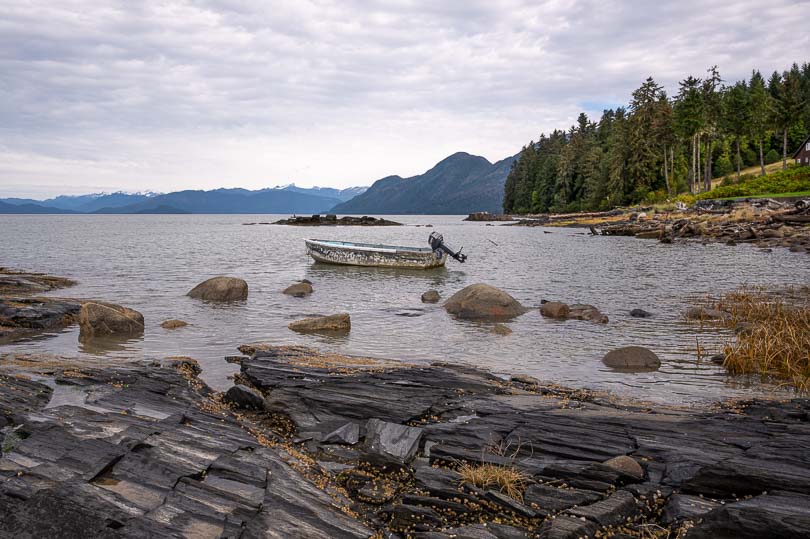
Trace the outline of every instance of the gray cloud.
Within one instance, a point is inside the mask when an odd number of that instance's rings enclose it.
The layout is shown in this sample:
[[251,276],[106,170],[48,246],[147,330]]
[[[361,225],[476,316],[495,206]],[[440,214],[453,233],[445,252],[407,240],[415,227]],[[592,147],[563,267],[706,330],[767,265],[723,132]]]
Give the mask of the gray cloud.
[[545,130],[569,126],[581,109],[599,109],[602,104],[621,104],[649,74],[674,92],[679,79],[718,63],[726,81],[748,76],[751,69],[784,69],[810,46],[796,1],[776,0],[767,3],[743,1],[708,6],[704,2],[580,1],[316,1],[274,2],[227,0],[159,2],[102,1],[0,2],[0,195],[112,189],[172,189],[234,185],[259,187],[292,181],[305,185],[359,185],[391,173],[417,174],[452,151],[465,150],[499,160]]

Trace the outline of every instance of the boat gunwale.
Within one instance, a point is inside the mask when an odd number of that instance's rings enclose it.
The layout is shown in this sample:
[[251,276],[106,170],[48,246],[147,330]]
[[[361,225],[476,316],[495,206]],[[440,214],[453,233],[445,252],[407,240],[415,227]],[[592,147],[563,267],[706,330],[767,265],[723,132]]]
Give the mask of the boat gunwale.
[[313,244],[324,247],[357,251],[391,253],[413,253],[421,255],[433,254],[433,250],[429,248],[409,247],[378,244],[347,242],[335,240],[305,239],[306,245]]

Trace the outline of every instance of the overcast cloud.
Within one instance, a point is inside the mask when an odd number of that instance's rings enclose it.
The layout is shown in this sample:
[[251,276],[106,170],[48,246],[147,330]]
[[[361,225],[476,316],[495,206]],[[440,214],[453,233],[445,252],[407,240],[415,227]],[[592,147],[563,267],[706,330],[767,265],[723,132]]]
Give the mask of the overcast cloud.
[[598,117],[603,107],[625,104],[631,91],[651,74],[671,92],[688,73],[700,76],[715,63],[726,81],[747,77],[753,67],[768,72],[810,59],[809,1],[668,2],[587,0],[571,1],[326,1],[206,0],[169,2],[0,0],[0,196],[42,196],[99,191],[235,187],[260,188],[286,183],[342,187],[367,184],[388,174],[417,175],[454,151],[466,151],[497,160],[513,154],[542,131],[571,125],[581,109]]

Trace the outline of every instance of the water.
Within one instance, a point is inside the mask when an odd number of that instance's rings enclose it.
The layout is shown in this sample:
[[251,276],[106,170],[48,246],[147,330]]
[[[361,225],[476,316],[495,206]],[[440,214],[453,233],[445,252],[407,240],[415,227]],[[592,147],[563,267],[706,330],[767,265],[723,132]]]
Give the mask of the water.
[[[810,272],[807,255],[778,250],[768,253],[750,246],[729,247],[716,244],[663,245],[654,241],[617,237],[590,237],[579,230],[509,227],[463,222],[460,216],[399,216],[391,218],[413,226],[312,228],[241,224],[274,220],[283,216],[178,215],[162,216],[25,216],[0,216],[0,265],[72,277],[80,285],[50,295],[102,299],[135,308],[146,316],[145,337],[88,348],[78,342],[78,328],[0,348],[0,352],[18,352],[133,359],[179,355],[195,357],[203,368],[203,378],[215,388],[226,389],[236,368],[222,359],[242,343],[305,344],[337,352],[422,362],[439,360],[482,366],[502,374],[522,373],[562,385],[608,390],[635,399],[676,404],[703,403],[719,399],[784,394],[760,381],[725,375],[723,369],[697,357],[696,342],[713,354],[732,336],[719,330],[702,330],[681,320],[689,298],[732,289],[742,284],[808,284]],[[466,265],[449,260],[444,270],[412,271],[318,265],[305,255],[304,237],[425,246],[431,230],[443,232],[448,244],[470,255]],[[453,320],[439,305],[421,304],[420,295],[433,287],[445,298],[466,285],[483,281],[504,289],[533,310],[507,324],[514,334],[504,337],[491,334],[492,325]],[[250,284],[247,302],[224,305],[206,304],[184,296],[187,291],[206,278],[222,274],[242,277]],[[599,361],[608,350],[630,344],[646,346],[658,353],[664,363],[658,372],[639,374],[613,373]],[[559,322],[542,318],[537,310],[542,298],[594,304],[611,318],[607,326],[580,321]],[[308,315],[350,312],[353,330],[345,337],[301,336],[287,329],[288,322]],[[303,277],[314,282],[315,293],[307,298],[291,298],[280,291]],[[186,328],[165,331],[158,324],[171,317],[190,322]],[[653,319],[637,319],[628,315],[634,307],[654,312]],[[432,229],[414,225],[434,224]]]

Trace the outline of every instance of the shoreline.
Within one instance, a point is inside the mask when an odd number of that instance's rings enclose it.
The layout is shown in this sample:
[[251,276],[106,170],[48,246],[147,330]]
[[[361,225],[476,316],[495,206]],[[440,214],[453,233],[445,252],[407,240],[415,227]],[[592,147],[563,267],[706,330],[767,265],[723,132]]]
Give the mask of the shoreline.
[[[740,537],[801,535],[810,523],[809,400],[753,401],[701,411],[627,405],[586,391],[560,389],[518,377],[506,382],[480,369],[447,364],[417,365],[323,353],[305,346],[264,346],[241,349],[249,354],[227,358],[241,365],[235,387],[216,394],[198,379],[199,367],[189,357],[106,365],[32,363],[0,373],[0,416],[7,422],[0,468],[1,530],[45,534],[78,528],[112,537],[193,532],[196,537],[287,537],[306,532],[307,537],[495,537],[644,536],[650,527],[700,538],[726,531]],[[497,481],[501,471],[512,472],[511,491]],[[46,407],[57,392],[62,406]]]

